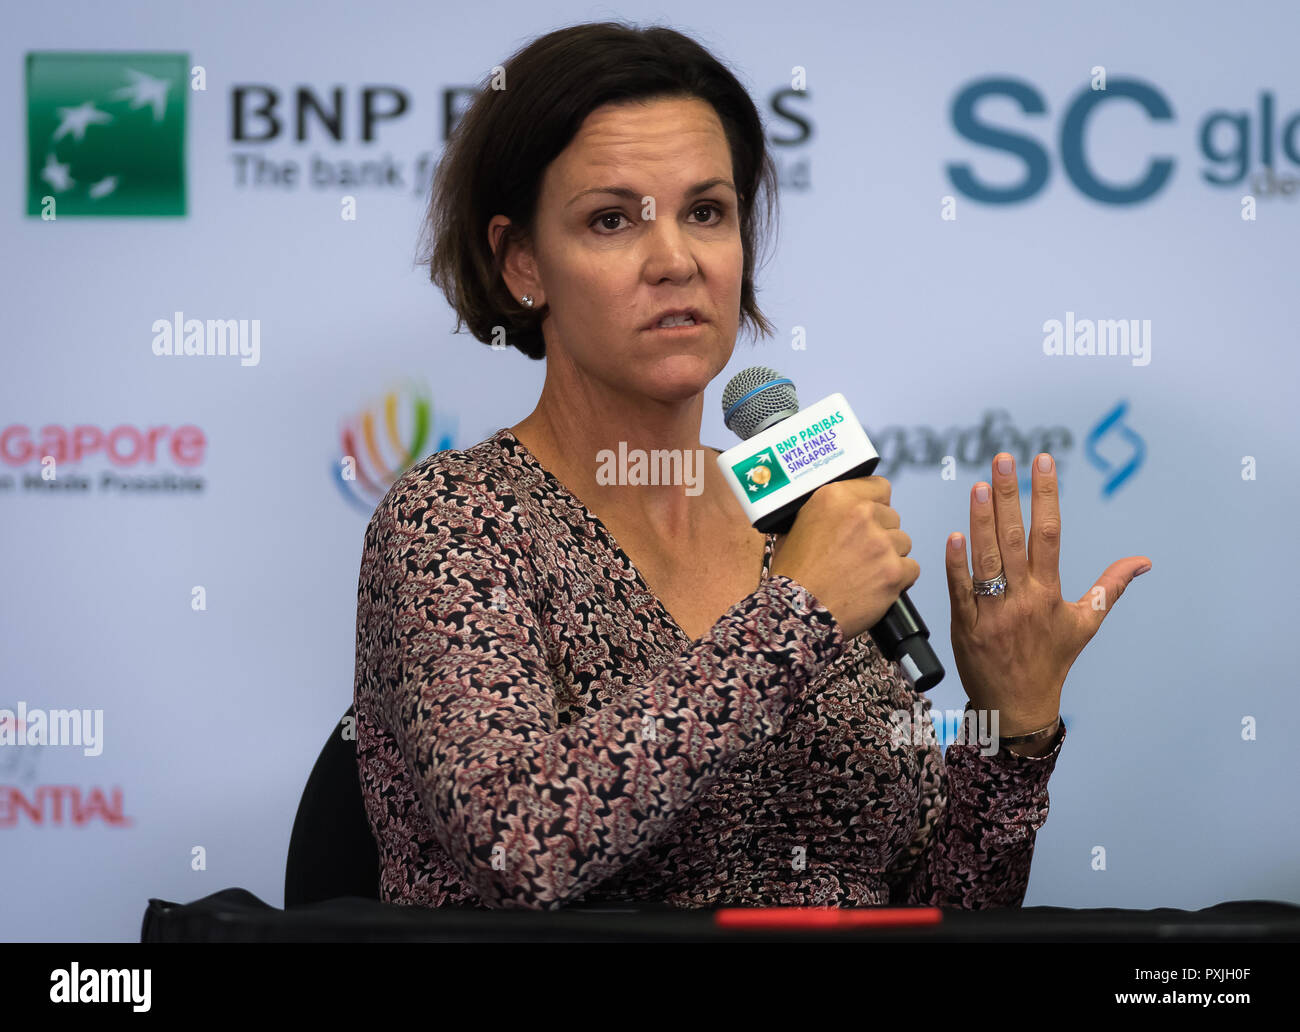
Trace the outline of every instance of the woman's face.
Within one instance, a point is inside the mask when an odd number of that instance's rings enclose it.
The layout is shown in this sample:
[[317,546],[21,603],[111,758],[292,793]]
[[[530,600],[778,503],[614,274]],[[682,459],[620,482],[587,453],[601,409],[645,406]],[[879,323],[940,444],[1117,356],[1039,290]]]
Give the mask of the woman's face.
[[[661,99],[648,102],[611,104],[591,112],[568,147],[550,165],[542,182],[531,267],[549,312],[543,326],[548,355],[615,391],[665,401],[679,401],[700,393],[731,359],[739,324],[743,253],[730,152],[721,123],[711,105],[697,99]],[[663,310],[690,308],[698,313],[695,329],[661,332],[652,325]]]

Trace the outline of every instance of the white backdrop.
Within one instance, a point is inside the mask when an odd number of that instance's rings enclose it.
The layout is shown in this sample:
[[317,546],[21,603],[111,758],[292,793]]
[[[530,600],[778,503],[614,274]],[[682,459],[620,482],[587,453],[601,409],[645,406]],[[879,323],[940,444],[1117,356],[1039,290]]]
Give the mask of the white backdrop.
[[[739,72],[763,110],[785,178],[781,231],[759,298],[778,327],[777,339],[740,342],[706,399],[704,443],[727,448],[717,401],[728,376],[749,363],[769,364],[794,377],[805,403],[841,389],[885,454],[892,484],[923,575],[911,591],[950,675],[931,696],[941,709],[964,701],[948,642],[945,535],[966,528],[967,490],[988,475],[992,453],[1016,451],[1022,465],[1043,446],[1057,455],[1064,519],[1062,578],[1067,598],[1079,598],[1116,557],[1147,553],[1154,569],[1134,584],[1071,671],[1062,707],[1071,732],[1051,785],[1051,818],[1039,836],[1027,905],[1197,908],[1228,899],[1300,899],[1295,762],[1286,714],[1295,687],[1293,575],[1300,553],[1288,509],[1297,500],[1295,251],[1300,224],[1300,83],[1294,5],[1212,4],[48,4],[8,12],[0,137],[10,142],[0,167],[7,338],[0,381],[0,709],[101,709],[102,754],[70,746],[0,746],[0,938],[134,940],[149,897],[185,901],[239,885],[281,906],[285,854],[298,798],[327,732],[351,701],[357,577],[365,519],[378,496],[336,479],[345,431],[393,397],[401,438],[425,397],[432,420],[422,451],[467,446],[534,407],[544,370],[514,351],[495,352],[460,334],[442,297],[414,264],[423,181],[466,90],[530,37],[583,20],[660,21],[695,35]],[[40,117],[26,55],[68,51],[183,55],[205,89],[171,89],[166,105],[182,105],[185,214],[96,217],[74,214],[104,173],[89,166],[97,134],[147,132],[150,106],[130,107],[130,93],[102,102],[115,119],[53,141]],[[975,140],[953,122],[961,92],[982,80],[1014,80],[1031,110],[1005,94],[985,97],[974,117],[983,125],[1033,141],[1015,145],[1046,160],[1046,182],[1024,199],[991,205],[962,192],[950,173],[953,164],[992,189],[1025,179],[1026,161]],[[153,354],[154,321],[184,318],[257,320],[259,360]],[[1044,324],[1051,319],[1150,320],[1150,358],[1044,355]],[[154,459],[117,464],[100,449],[41,481],[41,456],[51,452],[45,426],[91,443],[118,428],[168,428]],[[27,215],[29,116],[36,119],[38,170],[50,151],[78,179],[62,216]],[[278,91],[281,134],[267,141],[235,140],[232,114],[237,89],[258,85]],[[1086,195],[1071,140],[1100,181],[1132,185],[1160,157],[1173,161],[1167,182],[1139,203],[1104,203]],[[297,88],[344,92],[342,140],[309,119],[306,140],[296,140],[291,102]],[[391,162],[402,185],[319,184],[312,162]],[[1103,67],[1111,94],[1074,130],[1066,114]],[[253,157],[300,167],[297,181],[248,180]],[[360,114],[367,86],[374,111],[404,110],[363,139]],[[1126,82],[1160,97],[1171,117],[1156,118],[1124,93]],[[103,486],[102,473],[149,478],[142,487]],[[773,100],[805,68],[807,91]],[[957,480],[943,480],[938,459],[958,456]],[[113,437],[119,456],[130,456],[132,430]],[[363,472],[378,478],[387,460],[362,459]],[[355,220],[341,218],[341,197],[356,197]],[[805,348],[791,346],[795,326],[807,331]]]

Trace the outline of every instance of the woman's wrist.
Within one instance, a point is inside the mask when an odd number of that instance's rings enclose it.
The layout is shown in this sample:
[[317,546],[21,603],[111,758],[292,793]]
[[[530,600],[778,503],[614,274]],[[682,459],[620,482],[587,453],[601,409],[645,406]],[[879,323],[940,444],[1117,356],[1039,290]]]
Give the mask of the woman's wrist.
[[1013,755],[1025,757],[1035,757],[1044,755],[1052,751],[1059,736],[1061,722],[1059,713],[1055,720],[1043,727],[1034,731],[1000,738],[1001,744],[1005,751]]

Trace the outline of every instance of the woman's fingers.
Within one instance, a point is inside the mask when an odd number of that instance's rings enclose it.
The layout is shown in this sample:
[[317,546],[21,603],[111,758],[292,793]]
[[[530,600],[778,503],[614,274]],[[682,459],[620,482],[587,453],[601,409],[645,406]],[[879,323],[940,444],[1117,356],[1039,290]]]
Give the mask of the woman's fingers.
[[1135,577],[1151,568],[1150,558],[1143,556],[1130,556],[1111,563],[1089,590],[1076,604],[1085,614],[1089,640],[1095,634],[1113,604],[1124,592]]
[[945,550],[945,564],[951,604],[951,617],[954,625],[966,629],[974,626],[976,613],[976,601],[973,592],[972,578],[968,570],[965,538],[959,533],[955,532],[949,536]]
[[1016,585],[1023,587],[1028,567],[1026,552],[1026,538],[1020,505],[1018,477],[1014,457],[1007,453],[1000,453],[993,460],[993,491],[998,543],[1001,560],[1008,582],[1008,591],[1016,591]]
[[995,577],[1004,567],[998,539],[995,509],[991,487],[984,481],[973,486],[970,497],[970,527],[971,561],[974,579],[989,580]]
[[[1040,453],[1035,460],[1032,475],[1031,516],[1031,529],[1028,544],[1029,568],[1033,578],[1060,595],[1059,571],[1059,557],[1061,525],[1057,476],[1054,462],[1049,453]],[[1048,469],[1042,469],[1045,462]]]

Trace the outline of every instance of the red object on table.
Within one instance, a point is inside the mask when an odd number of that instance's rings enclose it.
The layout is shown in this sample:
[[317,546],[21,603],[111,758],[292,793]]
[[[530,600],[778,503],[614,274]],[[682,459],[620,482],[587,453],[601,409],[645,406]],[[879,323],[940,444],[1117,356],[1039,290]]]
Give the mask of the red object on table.
[[779,907],[775,908],[725,908],[715,911],[715,923],[718,927],[755,930],[776,929],[809,929],[922,926],[939,924],[942,919],[941,909],[936,907],[913,907],[846,909],[831,907]]

